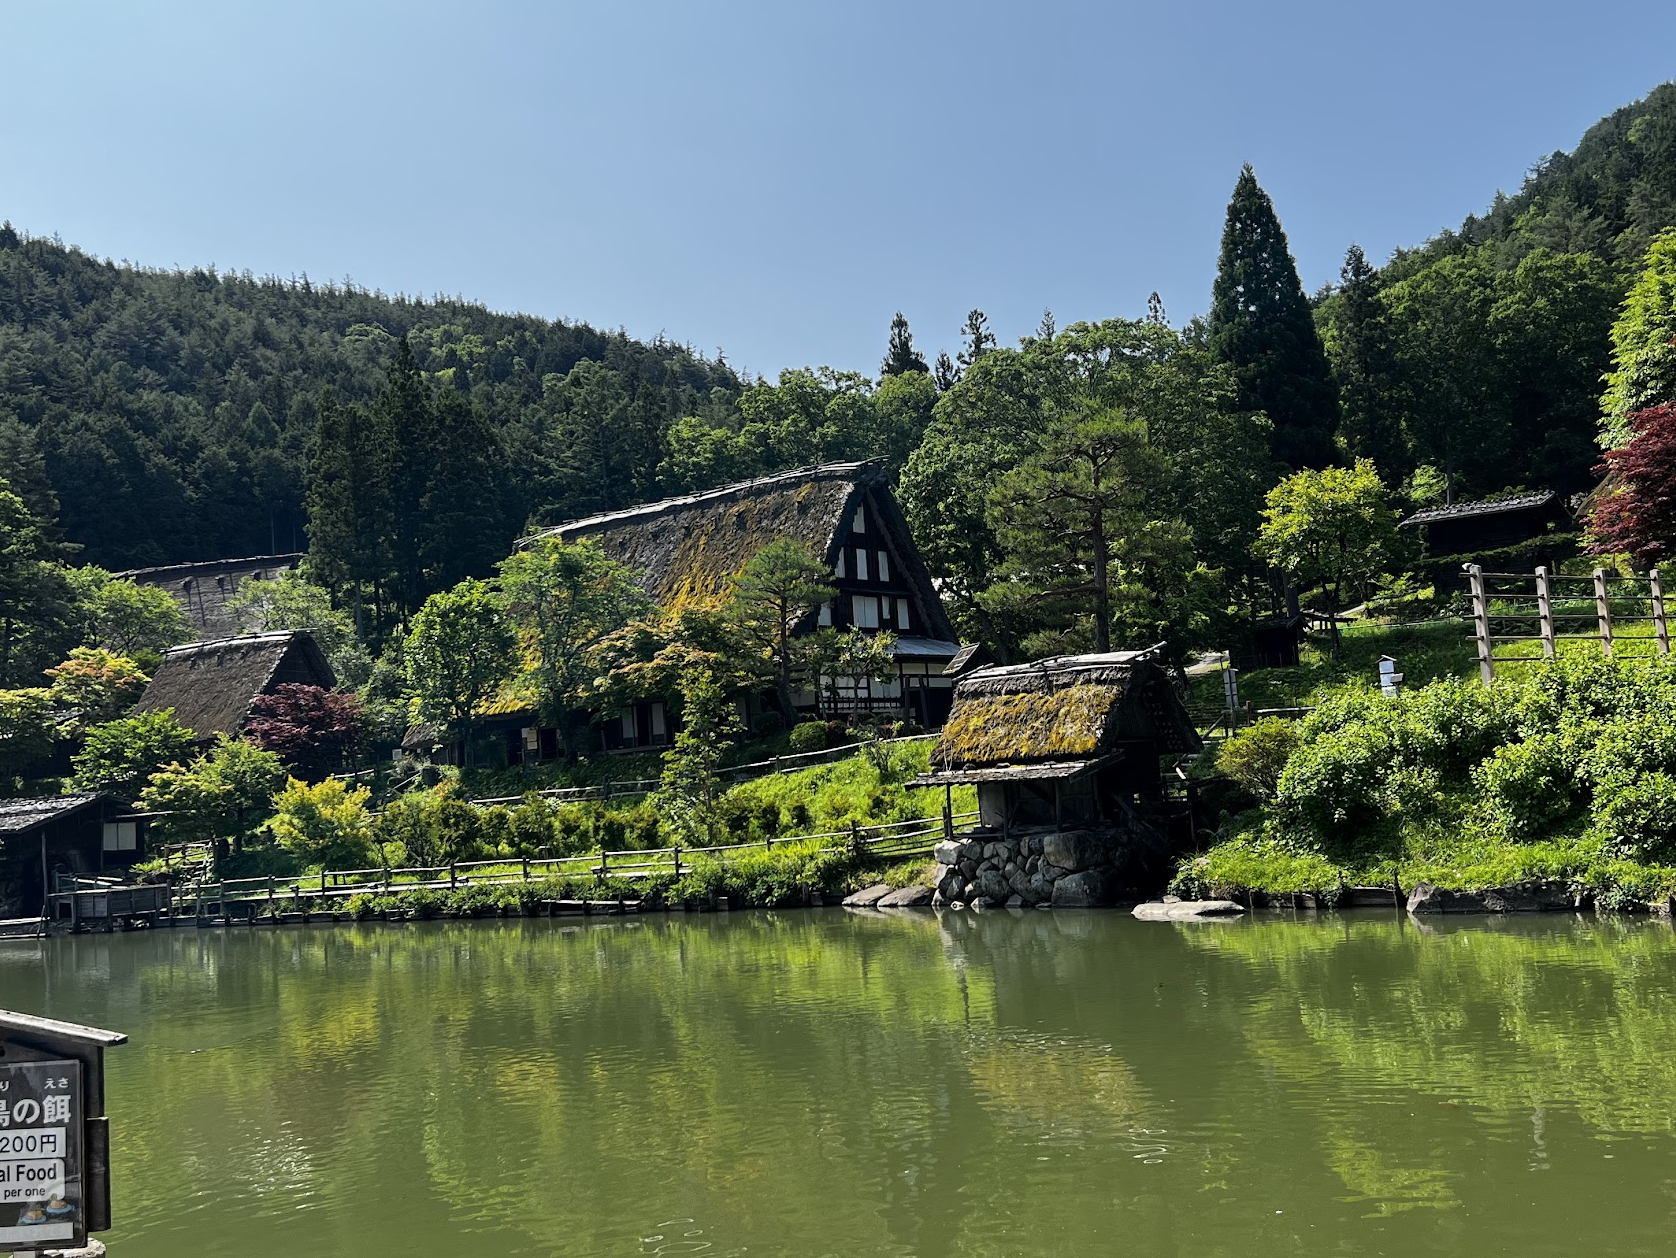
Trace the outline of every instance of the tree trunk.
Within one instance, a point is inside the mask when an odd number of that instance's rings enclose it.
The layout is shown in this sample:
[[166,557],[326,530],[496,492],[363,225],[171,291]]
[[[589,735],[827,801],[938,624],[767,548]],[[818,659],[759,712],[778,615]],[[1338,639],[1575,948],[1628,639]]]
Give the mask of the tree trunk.
[[1111,650],[1110,623],[1110,600],[1108,582],[1109,550],[1105,533],[1104,514],[1097,508],[1093,524],[1093,551],[1094,569],[1093,576],[1095,603],[1094,648],[1096,653],[1105,653]]

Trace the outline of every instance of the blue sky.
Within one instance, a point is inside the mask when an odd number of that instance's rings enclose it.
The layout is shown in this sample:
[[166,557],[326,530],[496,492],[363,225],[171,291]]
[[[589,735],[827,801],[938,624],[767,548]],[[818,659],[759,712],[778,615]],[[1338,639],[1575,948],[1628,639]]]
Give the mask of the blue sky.
[[1206,308],[1226,200],[1244,160],[1275,199],[1308,289],[1332,279],[1350,241],[1380,260],[1516,188],[1533,160],[1574,143],[1591,122],[1676,74],[1676,5],[1635,0],[1419,3],[867,3],[430,3],[0,0],[0,219],[121,260],[343,279],[393,292],[458,293],[500,308],[671,336],[760,374],[809,363],[876,371],[893,311],[904,310],[926,355],[954,346],[967,309],[982,306],[1005,343],[1032,329],[1047,306],[1060,321],[1141,313],[1156,288],[1176,322]]

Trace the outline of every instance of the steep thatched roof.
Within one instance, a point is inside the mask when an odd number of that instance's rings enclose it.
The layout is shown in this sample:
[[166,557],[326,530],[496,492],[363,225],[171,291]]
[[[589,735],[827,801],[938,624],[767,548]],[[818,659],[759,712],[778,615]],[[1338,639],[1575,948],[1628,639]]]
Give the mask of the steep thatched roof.
[[227,605],[246,580],[276,580],[281,574],[298,566],[304,556],[298,552],[283,554],[186,563],[129,570],[115,575],[142,585],[155,586],[165,590],[177,601],[199,639],[228,637],[247,627]]
[[169,649],[134,711],[138,713],[172,709],[176,719],[206,741],[218,734],[235,735],[242,729],[255,699],[280,685],[296,683],[329,688],[336,684],[334,674],[312,637],[305,629],[265,633],[190,644]]
[[897,557],[917,595],[921,625],[932,639],[951,639],[955,636],[890,488],[880,459],[809,467],[562,524],[537,535],[571,541],[594,537],[611,558],[639,572],[643,588],[662,606],[672,609],[725,594],[730,581],[765,543],[785,538],[801,542],[828,564],[834,562],[855,504],[864,499],[873,518],[894,541]]
[[931,755],[932,769],[941,771],[1005,765],[1064,764],[1108,755],[1126,742],[1155,741],[1161,752],[1194,752],[1202,745],[1188,714],[1152,651],[1056,657],[1027,665],[985,668],[966,676],[956,687],[953,710]]

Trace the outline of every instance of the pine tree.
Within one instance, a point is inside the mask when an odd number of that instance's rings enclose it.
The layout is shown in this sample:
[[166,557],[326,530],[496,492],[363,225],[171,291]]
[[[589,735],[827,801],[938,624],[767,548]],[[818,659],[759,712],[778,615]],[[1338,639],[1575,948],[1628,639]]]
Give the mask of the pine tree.
[[1395,363],[1379,288],[1378,272],[1368,263],[1359,244],[1350,245],[1340,274],[1342,301],[1332,353],[1332,366],[1338,385],[1342,409],[1341,432],[1350,457],[1372,459],[1389,485],[1409,472],[1411,461],[1402,436],[1400,404],[1395,395]]
[[908,322],[902,312],[897,311],[892,321],[886,355],[881,366],[881,377],[886,378],[912,372],[926,373],[928,369],[926,360],[915,348]]
[[1282,229],[1271,202],[1248,163],[1242,171],[1229,204],[1209,320],[1209,341],[1214,352],[1234,369],[1240,385],[1239,405],[1248,410],[1264,410],[1273,425],[1273,452],[1277,460],[1293,468],[1320,468],[1332,463],[1338,402],[1328,362]]
[[480,409],[463,393],[451,389],[438,394],[435,407],[438,454],[431,467],[421,505],[421,553],[427,590],[449,589],[468,577],[487,577],[513,544],[516,522],[508,517],[505,495],[499,491],[507,472],[504,448],[499,432]]
[[306,502],[309,544],[308,565],[312,578],[347,599],[358,635],[364,641],[382,632],[382,591],[388,584],[388,567],[382,529],[387,509],[388,487],[374,423],[362,408],[340,405],[329,389],[319,398],[317,430],[310,458],[309,487]]
[[962,368],[969,367],[997,345],[997,337],[988,329],[987,317],[981,309],[974,308],[969,313],[966,323],[961,330],[961,334],[966,340],[966,344],[957,356]]
[[937,355],[933,375],[939,393],[950,391],[958,382],[962,373],[944,350]]

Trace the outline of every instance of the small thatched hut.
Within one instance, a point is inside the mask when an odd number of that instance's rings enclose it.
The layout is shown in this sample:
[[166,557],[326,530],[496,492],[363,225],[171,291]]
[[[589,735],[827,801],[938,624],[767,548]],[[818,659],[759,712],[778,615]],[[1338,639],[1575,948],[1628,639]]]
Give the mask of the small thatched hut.
[[1202,744],[1187,711],[1153,650],[1056,657],[1025,665],[985,668],[967,675],[957,685],[951,714],[931,755],[931,771],[914,780],[917,787],[977,784],[982,826],[997,828],[1039,825],[1083,826],[1120,818],[1125,803],[1161,795],[1160,755],[1198,751]]
[[120,799],[107,793],[82,793],[69,795],[0,799],[0,912],[43,910],[52,888],[49,881],[54,873],[97,874],[123,869],[145,856],[144,819],[132,815]]
[[305,630],[288,630],[194,643],[169,649],[135,709],[136,714],[172,708],[175,718],[207,743],[220,734],[235,736],[243,728],[256,698],[288,683],[332,688],[336,683],[335,675],[310,633]]

